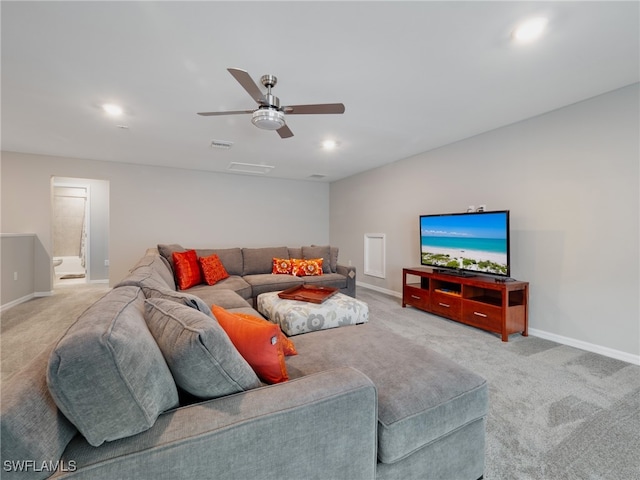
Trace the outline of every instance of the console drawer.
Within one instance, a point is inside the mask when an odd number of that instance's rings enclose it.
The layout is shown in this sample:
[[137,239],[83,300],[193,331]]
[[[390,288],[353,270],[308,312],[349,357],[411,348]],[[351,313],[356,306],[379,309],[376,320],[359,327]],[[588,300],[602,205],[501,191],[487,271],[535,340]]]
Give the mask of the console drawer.
[[457,320],[461,318],[462,304],[461,298],[456,295],[436,293],[433,293],[430,310],[435,314],[440,315]]
[[468,324],[492,331],[497,332],[501,332],[502,311],[501,307],[477,302],[466,301],[464,306],[463,313],[463,321]]
[[403,302],[408,305],[423,309],[428,309],[430,304],[429,299],[429,291],[424,289],[407,285],[404,287],[403,294]]

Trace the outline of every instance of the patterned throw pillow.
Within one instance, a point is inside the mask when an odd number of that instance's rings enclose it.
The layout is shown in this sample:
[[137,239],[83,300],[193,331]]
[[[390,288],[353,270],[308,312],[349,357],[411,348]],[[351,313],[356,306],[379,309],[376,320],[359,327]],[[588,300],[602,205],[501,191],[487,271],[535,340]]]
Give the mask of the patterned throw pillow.
[[293,275],[301,277],[304,276],[318,276],[323,274],[323,258],[317,258],[315,259],[292,259],[293,266],[292,273]]
[[202,276],[199,263],[198,264],[197,255],[195,250],[188,250],[184,252],[173,252],[172,257],[174,264],[177,283],[179,289],[183,290],[202,283]]
[[208,285],[213,285],[219,281],[229,277],[229,275],[217,254],[213,254],[206,257],[200,257],[198,258],[205,280]]
[[279,258],[273,257],[273,263],[272,274],[292,274],[293,264],[291,259]]

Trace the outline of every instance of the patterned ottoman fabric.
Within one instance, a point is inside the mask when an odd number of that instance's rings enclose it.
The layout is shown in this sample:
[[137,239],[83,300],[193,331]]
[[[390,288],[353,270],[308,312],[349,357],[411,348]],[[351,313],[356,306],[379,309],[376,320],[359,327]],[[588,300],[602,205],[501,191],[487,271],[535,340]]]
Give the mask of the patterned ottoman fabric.
[[257,310],[272,322],[280,325],[282,331],[289,336],[297,335],[314,331],[368,322],[369,313],[367,304],[354,298],[340,293],[336,293],[322,304],[293,300],[286,300],[278,297],[278,292],[261,293],[257,298]]

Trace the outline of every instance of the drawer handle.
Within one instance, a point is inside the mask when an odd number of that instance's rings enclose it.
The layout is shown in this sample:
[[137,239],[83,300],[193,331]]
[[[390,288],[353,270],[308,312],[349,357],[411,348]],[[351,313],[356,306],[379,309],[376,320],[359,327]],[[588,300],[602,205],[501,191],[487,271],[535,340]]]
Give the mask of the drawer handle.
[[443,307],[450,308],[450,305],[448,304],[444,304],[446,303],[439,302],[439,305]]
[[486,314],[479,312],[474,311],[474,315],[486,318],[487,316]]
[[420,296],[412,295],[411,294],[411,298],[415,299],[419,299],[418,300],[422,298]]

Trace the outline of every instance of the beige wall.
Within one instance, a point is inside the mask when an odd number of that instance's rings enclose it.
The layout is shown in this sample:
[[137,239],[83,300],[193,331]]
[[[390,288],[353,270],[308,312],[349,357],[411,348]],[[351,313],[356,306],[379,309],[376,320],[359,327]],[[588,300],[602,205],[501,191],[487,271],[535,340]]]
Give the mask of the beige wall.
[[0,261],[2,266],[0,280],[0,308],[5,308],[29,299],[33,296],[35,290],[34,272],[34,256],[36,237],[32,234],[19,234],[1,233],[0,238]]
[[329,186],[325,183],[284,180],[269,178],[86,160],[7,152],[2,152],[1,175],[1,232],[21,233],[28,232],[37,234],[35,261],[35,291],[43,294],[52,290],[51,260],[52,254],[52,176],[109,180],[109,235],[110,285],[119,281],[148,248],[160,243],[179,243],[189,247],[211,247],[328,244],[329,206]]
[[[330,243],[340,245],[342,260],[350,259],[357,268],[359,282],[390,292],[401,293],[402,267],[419,265],[419,214],[461,212],[469,205],[485,204],[492,210],[507,209],[511,211],[511,243],[512,277],[530,282],[530,326],[536,334],[591,349],[636,362],[640,359],[639,260],[639,89],[637,84],[568,107],[336,182],[331,184]],[[386,279],[363,275],[364,233],[386,233]]]

